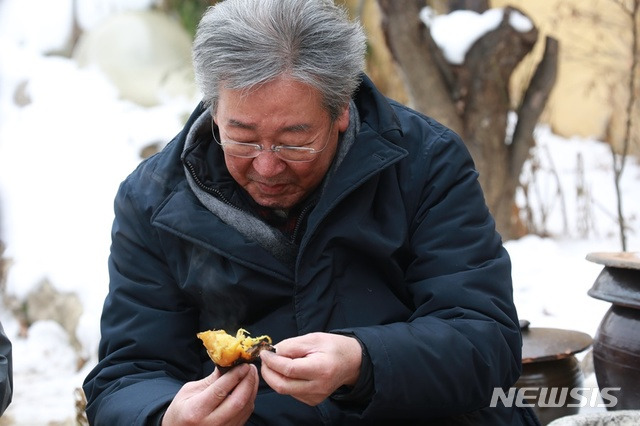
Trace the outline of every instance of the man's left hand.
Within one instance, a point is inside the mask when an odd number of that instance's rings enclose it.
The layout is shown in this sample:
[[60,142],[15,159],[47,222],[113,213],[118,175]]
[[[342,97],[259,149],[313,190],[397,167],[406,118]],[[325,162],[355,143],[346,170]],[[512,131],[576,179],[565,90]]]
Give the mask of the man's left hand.
[[354,337],[328,333],[311,333],[305,335],[284,340],[275,345],[277,352],[262,351],[260,355],[262,360],[261,374],[267,384],[278,393],[290,395],[299,400],[313,407],[321,402],[343,385],[352,386],[357,382],[362,360],[362,350],[359,342]]

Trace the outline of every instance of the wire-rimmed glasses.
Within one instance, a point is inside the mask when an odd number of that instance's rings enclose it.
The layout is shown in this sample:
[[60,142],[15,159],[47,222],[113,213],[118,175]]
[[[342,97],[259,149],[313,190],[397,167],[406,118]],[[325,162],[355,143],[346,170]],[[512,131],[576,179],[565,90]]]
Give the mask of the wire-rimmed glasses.
[[[322,148],[318,149],[306,146],[274,145],[265,150],[263,144],[238,142],[230,139],[223,139],[220,133],[220,140],[217,140],[213,119],[211,123],[213,138],[219,144],[227,155],[243,158],[255,158],[265,151],[272,151],[279,158],[284,161],[293,162],[310,162],[317,158],[317,154],[323,151],[327,146],[332,133],[333,123],[331,125],[326,141]],[[314,144],[317,141],[313,141],[310,145]]]

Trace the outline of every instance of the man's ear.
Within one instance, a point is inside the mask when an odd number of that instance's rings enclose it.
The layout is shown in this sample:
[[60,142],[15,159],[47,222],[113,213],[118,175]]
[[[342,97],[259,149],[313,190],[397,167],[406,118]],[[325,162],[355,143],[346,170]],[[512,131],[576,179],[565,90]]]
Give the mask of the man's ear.
[[348,127],[350,114],[349,113],[350,104],[348,102],[347,104],[336,120],[335,125],[341,133],[345,131]]
[[212,104],[208,109],[213,121],[217,127],[218,124],[217,119],[217,105],[215,108]]

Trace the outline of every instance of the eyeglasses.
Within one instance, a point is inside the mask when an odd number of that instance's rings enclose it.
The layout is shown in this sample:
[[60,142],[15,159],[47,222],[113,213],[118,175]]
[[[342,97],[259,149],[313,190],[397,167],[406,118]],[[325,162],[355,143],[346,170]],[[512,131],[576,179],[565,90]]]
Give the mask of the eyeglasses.
[[[291,162],[310,162],[317,158],[316,156],[326,148],[332,133],[333,123],[330,128],[329,134],[323,147],[319,149],[303,146],[276,145],[267,150],[273,152],[279,158],[284,161]],[[213,138],[222,148],[227,155],[243,158],[257,158],[265,149],[262,144],[237,142],[229,139],[223,139],[220,133],[220,141],[216,138],[213,119],[211,123]],[[308,145],[315,143],[315,140]]]

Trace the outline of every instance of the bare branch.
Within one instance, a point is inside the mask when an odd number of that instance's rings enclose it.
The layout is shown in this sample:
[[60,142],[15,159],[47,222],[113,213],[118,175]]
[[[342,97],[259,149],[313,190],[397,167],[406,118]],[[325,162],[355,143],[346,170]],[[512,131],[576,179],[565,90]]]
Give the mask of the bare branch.
[[[622,149],[622,153],[618,157],[612,144],[611,146],[612,158],[614,166],[614,180],[617,198],[617,210],[622,250],[626,251],[627,247],[626,240],[626,227],[622,204],[622,194],[620,186],[621,177],[622,177],[631,143],[631,134],[633,123],[632,117],[633,117],[634,106],[637,100],[636,91],[636,71],[638,67],[638,39],[640,31],[638,21],[640,14],[640,0],[634,0],[633,7],[629,12],[630,22],[632,37],[632,45],[630,50],[631,56],[631,63],[629,68],[628,87],[629,95],[625,111],[626,113],[626,118]],[[617,4],[621,0],[612,0]]]
[[517,113],[518,119],[512,138],[509,167],[515,172],[521,169],[529,155],[529,149],[534,146],[533,132],[540,116],[545,108],[548,98],[555,84],[557,76],[559,49],[559,44],[557,40],[551,37],[546,37],[545,51],[526,91]]

